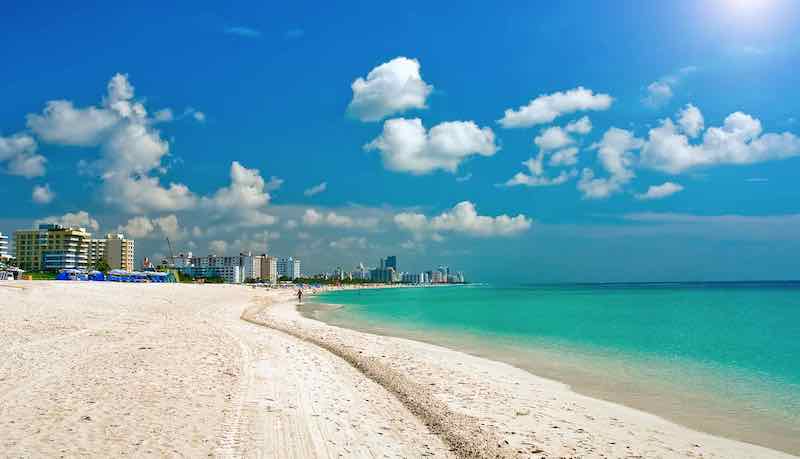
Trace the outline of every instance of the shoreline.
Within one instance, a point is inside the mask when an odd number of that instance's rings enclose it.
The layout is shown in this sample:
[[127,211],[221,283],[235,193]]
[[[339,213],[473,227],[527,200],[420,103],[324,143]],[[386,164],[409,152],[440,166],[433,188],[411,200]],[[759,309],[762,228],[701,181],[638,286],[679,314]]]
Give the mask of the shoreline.
[[[333,323],[326,321],[318,315],[327,308],[341,308],[345,306],[319,302],[315,295],[310,302],[296,308],[297,315],[307,320],[325,324],[326,326],[357,333],[361,333],[414,343],[419,346],[443,349],[455,353],[490,362],[489,367],[495,364],[507,365],[517,371],[526,373],[533,379],[539,380],[543,385],[560,386],[559,390],[573,394],[573,398],[581,398],[598,408],[604,404],[610,404],[633,417],[655,418],[659,424],[669,424],[677,430],[682,430],[682,436],[687,435],[714,439],[711,443],[726,443],[743,445],[747,448],[755,448],[758,452],[752,451],[748,453],[743,451],[736,453],[728,452],[721,457],[795,457],[792,452],[773,449],[768,446],[749,442],[718,433],[710,433],[695,426],[688,426],[678,421],[666,418],[645,409],[630,406],[615,400],[609,400],[596,395],[573,389],[568,383],[551,376],[541,376],[523,365],[494,356],[489,352],[473,352],[456,344],[434,340],[421,333],[417,334],[404,333],[390,328],[378,329],[351,324]],[[696,454],[696,451],[688,450],[687,454]]]

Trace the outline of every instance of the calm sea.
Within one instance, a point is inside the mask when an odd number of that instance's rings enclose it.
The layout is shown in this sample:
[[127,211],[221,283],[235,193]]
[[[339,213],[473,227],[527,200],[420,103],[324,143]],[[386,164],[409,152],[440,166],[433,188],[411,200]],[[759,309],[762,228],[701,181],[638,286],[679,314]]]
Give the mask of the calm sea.
[[565,382],[576,391],[648,411],[696,429],[800,454],[800,282],[547,285],[502,287],[479,285],[432,288],[343,291],[324,294],[315,301],[342,307],[316,307],[313,316],[331,323],[363,330],[427,341],[516,365],[538,375]]

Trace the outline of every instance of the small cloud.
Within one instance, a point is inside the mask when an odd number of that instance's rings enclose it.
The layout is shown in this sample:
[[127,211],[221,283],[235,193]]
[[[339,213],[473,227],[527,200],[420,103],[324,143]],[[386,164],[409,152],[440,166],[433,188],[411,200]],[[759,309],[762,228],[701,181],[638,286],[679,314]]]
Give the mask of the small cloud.
[[321,183],[310,188],[305,190],[303,194],[307,197],[311,197],[320,193],[324,192],[327,188],[327,182],[321,182]]
[[167,108],[156,111],[154,115],[154,120],[157,122],[170,122],[174,120],[174,116],[173,112],[170,108]]
[[302,38],[305,34],[305,30],[298,28],[293,28],[286,31],[285,36],[286,39],[290,40]]
[[458,182],[464,182],[469,181],[472,177],[472,173],[467,173],[466,175],[457,177],[456,178],[455,180]]
[[45,184],[44,186],[34,186],[32,193],[32,199],[35,203],[40,204],[47,204],[53,201],[55,197],[55,193],[51,191],[49,184]]
[[275,176],[271,176],[268,182],[266,182],[265,187],[264,187],[266,191],[272,191],[276,190],[281,187],[284,182],[284,180],[280,178]]
[[262,33],[258,30],[253,28],[242,26],[230,26],[232,27],[227,27],[223,30],[226,34],[249,38],[260,38]]
[[744,181],[751,183],[762,183],[767,182],[770,180],[766,178],[748,178]]
[[694,66],[685,66],[670,74],[665,75],[648,85],[646,89],[647,94],[642,99],[643,104],[651,108],[659,108],[667,104],[674,95],[675,89],[691,74],[699,69]]
[[196,109],[192,107],[187,107],[184,111],[180,118],[190,117],[196,121],[203,124],[206,120],[206,114],[203,112]]
[[651,200],[662,199],[672,195],[681,191],[684,189],[681,185],[671,182],[665,182],[664,184],[649,187],[645,193],[635,195],[636,199],[641,200]]

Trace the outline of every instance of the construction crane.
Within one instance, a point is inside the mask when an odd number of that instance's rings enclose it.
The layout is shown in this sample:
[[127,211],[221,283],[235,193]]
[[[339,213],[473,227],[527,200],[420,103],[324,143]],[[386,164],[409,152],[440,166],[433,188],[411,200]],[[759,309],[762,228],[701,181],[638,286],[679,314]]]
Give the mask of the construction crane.
[[168,245],[170,253],[170,267],[174,268],[175,266],[175,258],[171,243],[168,237],[166,237],[166,241]]

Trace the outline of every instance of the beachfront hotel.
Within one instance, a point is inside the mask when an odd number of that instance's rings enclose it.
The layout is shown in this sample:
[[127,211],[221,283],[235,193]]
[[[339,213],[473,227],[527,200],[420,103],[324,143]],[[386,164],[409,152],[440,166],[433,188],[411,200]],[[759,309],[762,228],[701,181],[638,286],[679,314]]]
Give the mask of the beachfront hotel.
[[285,258],[281,258],[277,260],[277,271],[278,277],[285,277],[289,279],[293,280],[301,276],[300,265],[300,260],[292,257]]
[[0,260],[10,259],[8,236],[0,232]]
[[[213,254],[203,257],[194,257],[190,251],[163,260],[162,264],[175,268],[185,275],[197,278],[220,278],[226,283],[241,283],[249,281],[262,281],[272,283],[277,283],[279,277],[278,270],[278,258],[266,254],[254,255],[250,252],[245,252],[235,256],[218,256]],[[299,260],[296,260],[296,265],[299,273]]]
[[134,271],[134,240],[126,239],[123,234],[117,234],[111,233],[106,235],[105,239],[90,239],[88,249],[88,263],[90,267],[94,266],[101,260],[105,260],[111,269],[121,269],[127,271]]
[[56,224],[40,224],[37,229],[15,231],[14,238],[15,257],[20,268],[31,271],[54,271],[62,269],[88,269],[88,252],[91,235],[84,228],[76,227],[66,227]]
[[259,279],[271,283],[276,283],[279,277],[277,267],[277,263],[278,259],[276,257],[265,255],[263,255],[259,257],[258,256],[260,265],[260,275]]

